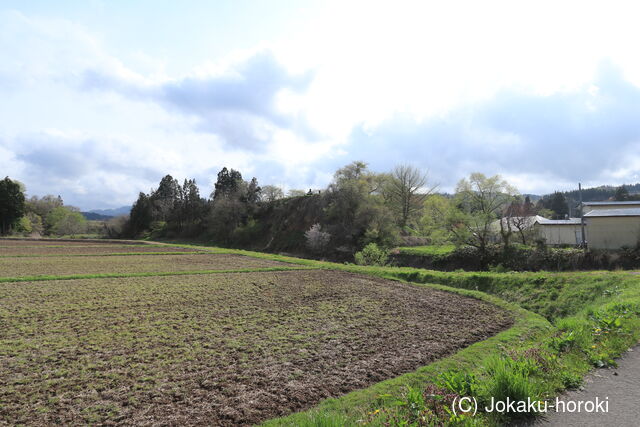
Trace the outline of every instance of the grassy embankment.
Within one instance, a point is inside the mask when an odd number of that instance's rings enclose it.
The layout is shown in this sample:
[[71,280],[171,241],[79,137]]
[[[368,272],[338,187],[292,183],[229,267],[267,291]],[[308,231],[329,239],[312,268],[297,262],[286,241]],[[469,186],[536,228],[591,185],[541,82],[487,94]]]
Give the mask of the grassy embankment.
[[579,387],[584,374],[594,367],[615,365],[615,359],[640,340],[640,276],[627,272],[526,273],[442,272],[408,268],[370,267],[338,264],[244,251],[212,248],[213,252],[224,252],[295,263],[310,267],[336,269],[366,274],[449,290],[488,301],[513,312],[516,320],[511,328],[487,340],[475,344],[450,357],[424,367],[414,372],[338,398],[325,400],[314,409],[271,421],[267,425],[353,425],[365,423],[372,425],[396,424],[402,422],[408,425],[431,425],[437,423],[468,425],[499,425],[508,420],[507,416],[480,412],[476,417],[455,415],[448,409],[455,396],[474,396],[481,407],[492,397],[539,400],[549,399],[565,389]]
[[400,253],[409,255],[432,256],[442,256],[447,255],[455,251],[456,247],[455,245],[429,245],[427,246],[401,247],[395,249]]

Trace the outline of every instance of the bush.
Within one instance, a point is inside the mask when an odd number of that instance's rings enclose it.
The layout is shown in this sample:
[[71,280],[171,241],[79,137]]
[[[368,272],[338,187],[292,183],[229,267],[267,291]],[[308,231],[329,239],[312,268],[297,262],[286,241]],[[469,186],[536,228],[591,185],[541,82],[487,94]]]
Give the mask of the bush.
[[155,238],[160,237],[164,237],[164,236],[167,231],[167,222],[165,221],[154,221],[152,222],[151,222],[149,231],[148,236]]
[[24,235],[29,235],[33,231],[33,227],[30,220],[27,216],[22,216],[17,222],[16,227],[16,231]]
[[378,245],[374,243],[369,243],[360,251],[355,253],[355,260],[356,264],[360,265],[375,266],[383,266],[387,265],[388,261],[388,251],[378,247]]
[[246,247],[251,245],[252,241],[256,240],[256,237],[260,235],[262,231],[262,226],[259,222],[254,219],[249,219],[246,224],[238,225],[231,235],[230,241],[229,245],[235,247]]
[[61,206],[53,209],[46,218],[47,227],[50,233],[60,236],[65,235],[75,235],[85,233],[87,229],[87,221],[81,213],[73,208]]
[[126,233],[128,221],[129,219],[128,215],[124,215],[112,218],[104,222],[102,231],[103,235],[109,238],[119,238],[123,237]]

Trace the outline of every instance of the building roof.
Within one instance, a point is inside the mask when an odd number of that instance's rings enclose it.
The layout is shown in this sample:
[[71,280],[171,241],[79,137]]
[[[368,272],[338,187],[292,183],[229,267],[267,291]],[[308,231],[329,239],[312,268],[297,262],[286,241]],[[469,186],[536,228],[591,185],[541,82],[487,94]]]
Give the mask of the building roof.
[[554,220],[548,219],[541,217],[537,217],[536,222],[541,225],[580,225],[581,223],[581,218],[572,218],[561,220]]
[[517,231],[520,229],[528,229],[534,225],[540,219],[545,219],[542,217],[537,215],[535,216],[524,216],[504,217],[499,220],[494,221],[492,225],[496,230],[500,228],[500,223],[504,226],[508,224],[510,231]]
[[572,218],[561,220],[551,220],[538,215],[534,216],[502,218],[501,220],[497,220],[493,222],[493,226],[496,230],[500,227],[500,223],[502,220],[503,225],[506,225],[508,219],[509,228],[513,231],[518,231],[518,228],[527,229],[536,224],[543,225],[581,225],[581,218]]
[[623,209],[614,209],[594,210],[584,214],[584,218],[597,217],[633,217],[640,216],[640,208],[625,208]]
[[623,206],[628,205],[640,205],[640,201],[599,201],[595,202],[583,202],[583,205],[588,206],[606,206],[610,205],[612,206],[619,205]]

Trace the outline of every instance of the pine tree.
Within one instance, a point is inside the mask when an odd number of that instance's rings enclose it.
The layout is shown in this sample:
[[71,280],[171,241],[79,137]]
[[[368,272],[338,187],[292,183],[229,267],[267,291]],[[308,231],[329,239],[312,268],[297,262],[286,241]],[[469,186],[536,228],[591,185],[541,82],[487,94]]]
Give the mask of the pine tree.
[[613,199],[616,201],[626,201],[630,200],[629,193],[629,192],[625,185],[622,185],[616,189]]
[[239,191],[243,182],[241,173],[233,169],[228,170],[225,166],[218,174],[216,182],[214,186],[214,192],[211,197],[214,201],[222,198],[227,199],[240,196]]
[[567,201],[563,193],[558,192],[554,192],[549,201],[548,208],[555,212],[555,216],[554,214],[555,219],[564,219],[568,213],[568,206]]
[[144,193],[140,191],[137,201],[134,203],[130,212],[130,218],[129,223],[131,235],[135,236],[144,231],[149,229],[152,221],[152,204],[150,198]]
[[5,179],[0,181],[0,234],[7,234],[10,230],[12,225],[25,214],[25,197],[23,192],[19,183],[10,179],[9,177],[5,177]]
[[179,199],[181,190],[180,186],[177,180],[170,175],[166,175],[160,182],[157,190],[153,191],[150,197],[152,203],[154,220],[159,220],[166,221],[170,218],[175,206],[179,203]]

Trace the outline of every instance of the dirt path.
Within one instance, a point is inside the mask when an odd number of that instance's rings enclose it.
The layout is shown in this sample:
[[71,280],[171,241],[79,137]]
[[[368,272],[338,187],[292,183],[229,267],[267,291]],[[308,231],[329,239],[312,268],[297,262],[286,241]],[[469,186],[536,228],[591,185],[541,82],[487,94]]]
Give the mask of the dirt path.
[[569,413],[549,412],[547,416],[536,421],[533,425],[540,426],[561,426],[565,427],[578,426],[608,426],[612,427],[635,426],[640,425],[640,346],[637,346],[620,359],[618,369],[598,369],[585,378],[584,390],[573,391],[566,393],[559,398],[564,401],[595,401],[596,397],[602,401],[608,397],[609,407],[608,413]]

